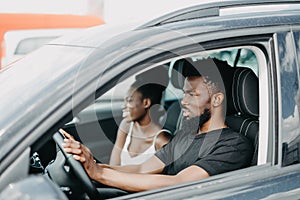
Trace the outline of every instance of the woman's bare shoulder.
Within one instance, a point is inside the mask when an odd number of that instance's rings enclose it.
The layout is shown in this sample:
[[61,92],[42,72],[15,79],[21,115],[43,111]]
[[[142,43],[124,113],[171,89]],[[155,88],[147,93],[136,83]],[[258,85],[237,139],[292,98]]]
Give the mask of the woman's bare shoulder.
[[124,133],[128,133],[132,122],[129,122],[124,119],[123,119],[120,124],[119,127],[119,133],[120,131]]

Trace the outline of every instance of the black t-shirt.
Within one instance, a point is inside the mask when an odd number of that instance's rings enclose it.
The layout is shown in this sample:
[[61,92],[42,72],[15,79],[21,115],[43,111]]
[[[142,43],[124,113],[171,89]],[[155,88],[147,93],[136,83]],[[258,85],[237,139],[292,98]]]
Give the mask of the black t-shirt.
[[236,132],[229,128],[226,128],[196,135],[192,133],[185,133],[182,131],[178,131],[173,139],[155,154],[166,166],[163,171],[163,174],[174,175],[178,173],[182,170],[190,166],[195,165],[203,168],[210,176],[238,169],[249,166],[253,155],[253,146],[249,140],[244,136]]

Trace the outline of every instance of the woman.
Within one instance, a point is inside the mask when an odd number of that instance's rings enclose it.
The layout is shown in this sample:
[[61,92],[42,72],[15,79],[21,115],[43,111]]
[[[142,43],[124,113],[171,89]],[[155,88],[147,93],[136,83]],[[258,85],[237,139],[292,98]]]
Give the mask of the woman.
[[[158,121],[159,116],[158,111],[163,92],[168,82],[167,71],[163,67],[143,74],[136,77],[136,81],[132,84],[127,94],[123,108],[123,119],[118,130],[117,137],[110,159],[110,165],[133,165],[142,163],[148,159],[158,150],[169,141],[171,135],[169,131],[162,128]],[[152,81],[155,76],[158,81],[161,83],[151,83],[150,78]],[[157,78],[158,73],[160,77],[158,79]]]

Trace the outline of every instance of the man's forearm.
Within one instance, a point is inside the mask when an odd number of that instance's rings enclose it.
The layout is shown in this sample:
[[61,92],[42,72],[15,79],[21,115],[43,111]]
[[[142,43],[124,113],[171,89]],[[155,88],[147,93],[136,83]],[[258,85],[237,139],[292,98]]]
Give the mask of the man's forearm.
[[202,168],[198,166],[194,165],[188,167],[181,171],[176,175],[149,174],[144,174],[121,172],[116,170],[108,166],[104,167],[98,165],[97,173],[95,173],[93,178],[97,181],[102,183],[106,185],[122,189],[127,191],[136,192],[154,189],[193,181],[199,180],[204,178],[208,178],[210,175]]
[[120,171],[115,170],[114,167],[109,166],[105,166],[101,165],[102,168],[100,173],[98,173],[94,179],[95,180],[109,186],[132,192],[138,192],[153,189],[159,188],[172,185],[177,184],[176,176],[171,176],[156,174],[146,174],[128,173]]
[[112,169],[123,172],[138,173],[143,173],[140,170],[140,166],[138,165],[133,165],[119,166],[115,166],[104,164],[99,164],[99,166],[101,166],[103,168],[107,168]]

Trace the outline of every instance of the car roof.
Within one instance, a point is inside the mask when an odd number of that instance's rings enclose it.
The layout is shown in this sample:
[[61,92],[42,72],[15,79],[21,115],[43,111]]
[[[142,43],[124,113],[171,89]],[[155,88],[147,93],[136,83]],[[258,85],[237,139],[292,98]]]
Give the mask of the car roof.
[[[208,19],[209,17],[218,16],[222,16],[222,9],[230,9],[239,8],[233,13],[227,13],[230,14],[235,14],[237,13],[242,14],[246,14],[250,12],[262,12],[280,10],[288,10],[295,9],[295,5],[300,3],[296,0],[276,0],[278,1],[270,0],[225,0],[221,1],[214,2],[216,1],[206,3],[202,3],[171,12],[148,22],[141,27],[153,26],[185,20],[191,19],[204,18]],[[255,7],[257,8],[262,6],[266,8],[260,9],[252,9]],[[282,6],[283,3],[287,6]],[[247,9],[241,9],[245,7]]]
[[[199,26],[206,27],[201,30],[197,30],[198,34],[203,33],[226,30],[234,28],[243,28],[265,26],[288,24],[298,22],[293,16],[298,16],[298,11],[300,8],[300,2],[296,0],[281,0],[277,1],[269,0],[253,0],[249,1],[241,0],[224,0],[220,2],[204,3],[199,3],[199,5],[193,5],[164,15],[141,25],[137,22],[120,24],[108,24],[89,28],[86,32],[69,37],[62,38],[61,40],[55,40],[54,44],[84,46],[96,48],[101,46],[103,42],[108,40],[119,34],[124,33],[129,37],[133,30],[141,32],[146,29],[149,33],[149,35],[154,34],[168,30],[181,30],[185,28],[190,28],[194,26]],[[101,33],[101,37],[94,37],[104,31],[105,30],[105,34]],[[252,20],[248,17],[254,17],[258,20]],[[285,17],[286,15],[290,15],[290,20]],[[246,20],[244,22],[237,23],[239,20]],[[89,40],[90,36],[94,38],[94,41]],[[278,17],[274,20],[275,15]]]
[[[49,43],[51,45],[59,45],[78,46],[94,48],[100,47],[102,43],[111,39],[114,37],[123,33],[126,33],[133,30],[139,26],[141,22],[126,22],[128,23],[118,24],[105,24],[88,28],[85,28],[85,30],[71,35],[69,34],[64,37],[59,38]],[[90,38],[94,38],[91,41]]]

